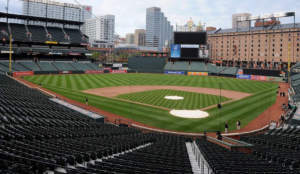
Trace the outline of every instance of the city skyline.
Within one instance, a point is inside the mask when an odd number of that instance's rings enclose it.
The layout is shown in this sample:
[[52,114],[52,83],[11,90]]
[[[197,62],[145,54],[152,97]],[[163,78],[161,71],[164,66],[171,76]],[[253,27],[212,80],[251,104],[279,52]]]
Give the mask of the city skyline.
[[[119,34],[122,37],[126,37],[126,33],[132,33],[135,29],[142,28],[146,29],[146,16],[145,12],[147,8],[155,6],[161,8],[165,15],[175,28],[176,24],[180,25],[184,25],[191,17],[193,21],[198,22],[206,23],[206,26],[211,26],[224,29],[231,28],[231,20],[232,14],[239,13],[250,13],[253,15],[257,15],[282,12],[288,12],[292,11],[296,12],[296,22],[300,22],[300,13],[297,13],[297,7],[300,6],[300,2],[296,0],[287,0],[285,4],[275,3],[270,0],[261,1],[255,0],[254,1],[242,2],[237,0],[223,1],[219,0],[215,1],[201,0],[202,1],[194,0],[183,1],[171,0],[161,0],[159,1],[143,0],[143,2],[128,0],[124,0],[120,1],[116,0],[84,0],[86,1],[79,0],[77,1],[83,5],[89,5],[93,6],[94,15],[99,16],[110,14],[116,16],[116,23],[115,34]],[[9,12],[12,13],[22,14],[22,7],[19,0],[10,0],[9,8]],[[4,12],[7,1],[0,1],[0,11]],[[281,18],[282,23],[293,23],[293,18]],[[61,2],[77,4],[74,0],[58,0]]]

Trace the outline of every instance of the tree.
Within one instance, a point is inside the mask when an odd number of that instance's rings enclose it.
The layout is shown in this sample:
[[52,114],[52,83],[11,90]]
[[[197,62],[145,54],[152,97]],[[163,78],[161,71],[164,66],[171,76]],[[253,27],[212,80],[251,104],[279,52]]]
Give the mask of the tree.
[[131,53],[131,56],[136,57],[138,57],[142,55],[142,53],[140,52],[135,52]]
[[96,51],[93,51],[92,54],[92,58],[94,59],[98,59],[100,57],[100,53]]

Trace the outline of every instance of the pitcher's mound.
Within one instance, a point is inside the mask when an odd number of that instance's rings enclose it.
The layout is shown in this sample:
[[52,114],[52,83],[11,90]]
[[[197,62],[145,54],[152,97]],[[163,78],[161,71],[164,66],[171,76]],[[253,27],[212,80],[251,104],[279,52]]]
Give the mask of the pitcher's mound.
[[171,100],[183,100],[184,98],[185,97],[177,96],[166,96],[163,98]]
[[178,117],[187,118],[204,118],[209,116],[209,114],[207,112],[199,110],[172,110],[171,109],[170,114]]

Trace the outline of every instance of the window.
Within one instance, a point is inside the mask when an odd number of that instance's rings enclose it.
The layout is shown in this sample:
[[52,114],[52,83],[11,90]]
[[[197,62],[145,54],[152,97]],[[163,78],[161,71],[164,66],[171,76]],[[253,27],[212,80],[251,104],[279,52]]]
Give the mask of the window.
[[251,52],[253,52],[253,49],[251,49]]
[[297,52],[299,52],[299,48],[297,48]]
[[299,41],[299,38],[297,38],[297,41]]
[[267,39],[264,41],[267,42]]
[[252,41],[253,43],[253,40]]
[[260,47],[260,44],[257,46]]
[[265,49],[265,52],[267,52],[267,49]]
[[283,40],[284,39],[279,40],[282,42]]
[[247,47],[247,45],[244,46]]
[[283,34],[280,35],[283,36]]
[[[223,38],[222,37],[222,39],[223,39]],[[222,42],[223,44],[223,41]]]
[[274,33],[273,36],[274,37],[275,37]]
[[280,57],[282,57],[282,53],[280,53]]
[[273,58],[274,57],[274,53],[272,53]]
[[252,37],[253,39],[253,36]]
[[258,52],[260,52],[260,49],[258,49]]
[[253,44],[250,46],[253,47]]
[[265,36],[268,37],[268,35]]
[[253,53],[251,53],[251,56],[253,56]]
[[290,37],[289,40],[290,41],[291,41]]
[[282,49],[280,49],[280,52],[282,52]]
[[233,42],[234,44],[234,41]]
[[273,47],[275,47],[275,44],[273,44]]
[[280,47],[282,47],[282,44],[280,44]]
[[291,34],[288,35],[291,36]]
[[229,43],[229,41],[226,42]]
[[245,56],[248,56],[246,54],[245,52]]
[[260,42],[260,40],[257,41]]
[[299,46],[299,43],[297,43],[297,46]]
[[274,52],[274,49],[271,50]]
[[267,56],[267,53],[265,53],[265,56]]

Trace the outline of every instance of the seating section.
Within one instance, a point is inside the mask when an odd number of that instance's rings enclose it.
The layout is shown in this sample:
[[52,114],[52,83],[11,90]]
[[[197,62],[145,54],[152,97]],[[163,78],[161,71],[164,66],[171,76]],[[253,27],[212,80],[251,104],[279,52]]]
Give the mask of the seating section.
[[215,64],[209,64],[208,62],[207,67],[207,71],[214,73],[218,72],[217,71],[217,66],[213,65]]
[[[27,68],[16,62],[11,62],[12,68],[18,71],[29,71],[31,70]],[[1,64],[5,66],[9,67],[9,62],[2,62]]]
[[86,43],[86,42],[83,38],[83,36],[80,30],[76,29],[72,29],[64,28],[65,33],[69,36],[72,43]]
[[236,75],[238,70],[238,68],[234,67],[229,67],[224,70],[220,72],[220,74],[229,75]]
[[189,66],[189,62],[175,62],[173,66],[172,70],[188,70]]
[[36,63],[32,62],[20,62],[20,64],[29,69],[33,71],[41,71],[41,70]]
[[52,38],[51,39],[52,41],[63,42],[69,42],[68,38],[67,40],[64,33],[62,29],[63,28],[51,27],[47,27],[47,30],[50,35],[51,33]]
[[76,69],[72,67],[69,63],[57,62],[53,62],[53,64],[58,70],[65,71],[69,71],[76,70]]
[[206,71],[205,68],[205,63],[201,62],[191,62],[190,66],[190,70],[193,71]]
[[0,37],[2,41],[2,38],[9,39],[9,31],[7,23],[0,22]]
[[[5,64],[1,64],[4,62],[0,63],[0,71],[9,72],[9,67],[4,65]],[[15,69],[13,67],[11,70],[12,72],[19,71]]]
[[15,24],[11,23],[9,24],[11,29],[13,39],[16,41],[30,41],[29,36],[28,38],[26,34],[27,32],[27,31],[24,24]]
[[173,63],[171,62],[167,62],[164,69],[167,70],[171,70],[172,68]]
[[[296,168],[290,169],[290,164],[284,164],[284,162],[280,160],[279,164],[277,161],[278,158],[275,156],[267,156],[265,152],[259,153],[261,155],[249,155],[245,153],[237,151],[230,151],[230,150],[204,139],[197,139],[196,142],[200,151],[203,155],[204,159],[206,160],[213,171],[212,172],[216,174],[233,174],[252,173],[250,174],[277,173],[287,172],[291,173],[296,172],[300,170]],[[267,147],[270,148],[272,147]]]
[[102,70],[100,67],[93,63],[86,63],[86,65],[87,65],[93,69],[96,70]]
[[[0,74],[0,165],[1,173],[77,173],[167,173],[193,173],[189,159],[185,143],[192,140],[185,138],[176,136],[147,133],[143,133],[139,130],[130,128],[95,122],[89,117],[50,101],[47,96],[34,89],[25,86],[5,75]],[[59,165],[61,172],[57,171]]]
[[30,32],[32,37],[31,36],[32,41],[38,42],[42,42],[49,41],[51,40],[48,38],[47,39],[47,34],[45,28],[42,26],[31,25],[27,25],[27,27],[29,31]]
[[56,71],[59,70],[55,68],[52,63],[44,62],[38,62],[37,65],[44,71]]
[[71,63],[69,64],[77,70],[92,70],[94,69],[84,63]]

